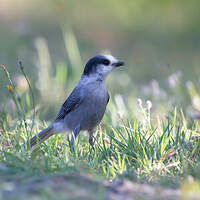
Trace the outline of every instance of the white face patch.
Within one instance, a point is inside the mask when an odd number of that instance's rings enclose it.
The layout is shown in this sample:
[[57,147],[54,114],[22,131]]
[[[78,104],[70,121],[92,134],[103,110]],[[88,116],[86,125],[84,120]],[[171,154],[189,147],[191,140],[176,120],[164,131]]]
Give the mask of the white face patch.
[[115,64],[118,60],[114,57],[111,55],[103,55],[104,57],[108,59],[111,63],[111,66],[114,62]]
[[119,66],[123,65],[123,62],[121,62],[117,59],[111,55],[97,55],[89,60],[86,65],[84,71],[83,75],[81,79],[81,83],[79,84],[84,84],[98,80],[105,80],[106,76],[114,69]]
[[115,68],[112,64],[118,62],[118,60],[114,57],[111,55],[102,55],[111,62],[110,63],[109,65],[104,65],[102,64],[98,66],[97,71],[99,73],[103,75],[104,76],[105,76]]

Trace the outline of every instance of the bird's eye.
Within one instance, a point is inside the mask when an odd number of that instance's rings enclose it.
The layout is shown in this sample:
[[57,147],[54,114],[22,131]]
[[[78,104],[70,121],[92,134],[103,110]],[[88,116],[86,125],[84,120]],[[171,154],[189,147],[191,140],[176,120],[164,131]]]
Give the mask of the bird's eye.
[[104,60],[103,61],[103,65],[107,65],[106,66],[110,64],[110,61],[106,59]]

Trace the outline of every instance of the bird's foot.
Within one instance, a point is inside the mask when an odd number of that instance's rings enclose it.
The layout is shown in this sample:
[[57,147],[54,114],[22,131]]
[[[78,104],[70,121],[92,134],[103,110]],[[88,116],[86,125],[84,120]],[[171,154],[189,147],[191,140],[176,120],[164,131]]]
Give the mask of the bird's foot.
[[74,140],[72,138],[70,141],[69,136],[67,139],[69,144],[70,150],[73,154],[74,152]]
[[89,143],[94,151],[95,151],[94,144],[94,140],[93,135],[90,135],[89,138]]

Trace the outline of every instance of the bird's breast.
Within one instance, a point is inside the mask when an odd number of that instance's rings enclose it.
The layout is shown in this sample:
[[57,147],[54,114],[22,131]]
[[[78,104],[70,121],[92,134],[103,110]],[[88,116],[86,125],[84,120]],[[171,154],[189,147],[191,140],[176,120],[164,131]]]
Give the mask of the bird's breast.
[[88,129],[88,127],[92,127],[98,125],[98,124],[101,120],[102,119],[105,112],[108,99],[108,93],[106,87],[102,86],[101,87],[97,87],[92,90],[89,90],[86,98],[83,105],[83,113],[82,113],[84,117],[85,127],[84,129]]
[[106,88],[105,85],[99,84],[94,83],[94,84],[89,85],[82,90],[82,92],[84,97],[80,105],[66,116],[65,119],[65,123],[68,129],[73,130],[77,127],[77,126],[81,128],[81,130],[90,130],[94,128],[99,124],[102,119],[105,112],[108,99],[108,93]]
[[105,108],[107,104],[108,94],[107,90],[105,86],[99,86],[97,87],[96,87],[90,90],[89,89],[87,95],[86,99],[88,100],[86,100],[90,106],[97,108],[93,111],[95,112],[95,110],[98,112],[102,111],[104,110],[105,112]]

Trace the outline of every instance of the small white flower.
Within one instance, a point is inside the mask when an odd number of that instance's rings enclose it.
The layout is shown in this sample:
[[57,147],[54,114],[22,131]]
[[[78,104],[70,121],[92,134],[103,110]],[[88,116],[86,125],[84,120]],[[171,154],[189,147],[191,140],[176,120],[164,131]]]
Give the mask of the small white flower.
[[149,100],[146,101],[146,106],[149,111],[152,107],[152,102]]
[[169,76],[168,79],[169,86],[172,88],[176,86],[176,85],[179,81],[182,76],[182,72],[180,71],[178,71],[174,73]]
[[139,97],[137,100],[137,104],[140,106],[142,106],[142,101]]

